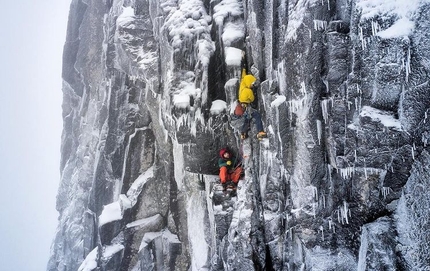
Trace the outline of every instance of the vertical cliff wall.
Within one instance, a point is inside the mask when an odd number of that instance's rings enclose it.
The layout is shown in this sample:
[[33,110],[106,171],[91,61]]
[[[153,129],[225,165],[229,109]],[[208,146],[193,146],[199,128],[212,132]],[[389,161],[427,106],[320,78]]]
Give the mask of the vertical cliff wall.
[[[72,0],[63,60],[63,110],[64,128],[62,137],[61,182],[57,198],[57,209],[61,215],[47,270],[386,270],[427,270],[430,261],[428,240],[429,190],[430,94],[429,78],[430,66],[430,1],[302,0],[281,1],[229,0],[102,0]],[[258,79],[255,107],[261,112],[268,138],[258,142],[253,127],[248,140],[239,140],[238,123],[231,116],[238,90],[242,53],[246,53],[247,67]],[[245,177],[240,181],[236,198],[217,199],[217,151],[226,145],[243,158]]]

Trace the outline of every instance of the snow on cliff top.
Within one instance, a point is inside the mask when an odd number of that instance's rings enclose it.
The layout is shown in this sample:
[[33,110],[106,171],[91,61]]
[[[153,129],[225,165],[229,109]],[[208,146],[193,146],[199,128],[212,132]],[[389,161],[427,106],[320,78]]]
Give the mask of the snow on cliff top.
[[373,120],[375,120],[381,122],[384,126],[388,127],[392,127],[398,130],[401,130],[401,125],[399,120],[397,119],[392,115],[387,113],[387,112],[368,106],[363,106],[361,113],[360,111],[360,116],[365,116],[369,117]]
[[134,10],[132,7],[123,7],[122,13],[118,16],[117,21],[117,25],[122,27],[126,27],[127,26],[131,28],[134,28],[134,26],[129,26],[129,24],[133,23],[135,19],[135,15]]
[[[410,35],[415,28],[414,19],[419,8],[424,4],[430,2],[430,0],[357,0],[357,8],[361,9],[362,13],[361,20],[364,21],[371,20],[376,17],[379,17],[385,19],[395,18],[395,20],[389,28],[379,31],[376,35],[382,38],[395,38]],[[302,26],[306,11],[309,6],[324,4],[324,1],[310,0],[300,0],[292,3],[289,7],[290,11],[289,20],[286,33],[286,39],[293,42],[297,37],[297,30]],[[330,9],[329,2],[328,4],[328,9]]]
[[361,0],[357,2],[357,7],[362,10],[362,15],[361,17],[362,21],[371,20],[376,17],[387,18],[394,17],[396,21],[388,28],[380,31],[376,35],[382,38],[395,38],[410,35],[415,28],[414,19],[419,8],[421,6],[425,3],[430,3],[430,0],[410,0],[406,1],[398,0]]
[[[393,115],[386,111],[384,111],[368,106],[363,106],[363,107],[359,115],[362,117],[369,117],[373,120],[371,121],[379,122],[383,125],[388,128],[392,128],[398,131],[402,131],[400,120],[396,119]],[[359,129],[358,128],[356,124],[350,124],[349,123],[348,128],[355,130]]]
[[361,0],[357,2],[357,6],[362,9],[362,19],[370,19],[377,16],[386,15],[394,15],[399,18],[406,17],[411,18],[421,3],[428,1],[428,0],[422,1],[424,0],[410,0],[406,1],[402,0]]
[[225,111],[227,107],[227,105],[225,101],[221,100],[216,100],[214,101],[213,101],[211,106],[210,111],[212,115],[217,115]]
[[226,17],[233,16],[239,16],[243,13],[242,4],[242,3],[236,0],[222,0],[221,2],[214,7],[214,14],[213,16],[215,21],[217,25],[223,25],[224,20]]

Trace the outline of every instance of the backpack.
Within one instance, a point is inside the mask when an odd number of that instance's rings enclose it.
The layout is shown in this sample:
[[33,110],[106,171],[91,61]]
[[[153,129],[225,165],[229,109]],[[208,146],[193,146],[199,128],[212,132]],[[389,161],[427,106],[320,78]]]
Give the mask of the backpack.
[[237,103],[237,104],[234,111],[234,115],[238,116],[242,116],[244,114],[245,110],[240,103]]

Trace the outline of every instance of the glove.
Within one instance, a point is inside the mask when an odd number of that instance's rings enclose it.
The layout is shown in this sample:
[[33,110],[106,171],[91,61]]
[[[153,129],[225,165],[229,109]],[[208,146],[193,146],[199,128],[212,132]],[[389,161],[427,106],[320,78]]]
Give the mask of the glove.
[[226,163],[229,167],[232,163],[230,160],[226,162]]

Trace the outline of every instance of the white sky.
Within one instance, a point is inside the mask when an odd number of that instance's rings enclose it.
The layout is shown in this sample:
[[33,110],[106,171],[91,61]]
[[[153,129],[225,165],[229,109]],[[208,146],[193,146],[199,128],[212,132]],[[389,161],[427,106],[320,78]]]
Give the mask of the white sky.
[[2,16],[0,16],[0,82],[0,183],[1,187],[0,204],[0,266],[2,270],[15,271],[38,271],[45,270],[49,257],[51,243],[55,234],[58,212],[54,209],[59,180],[60,145],[62,127],[61,108],[62,99],[61,84],[62,52],[65,39],[69,7],[71,0],[46,0],[42,1],[26,0],[2,1]]

